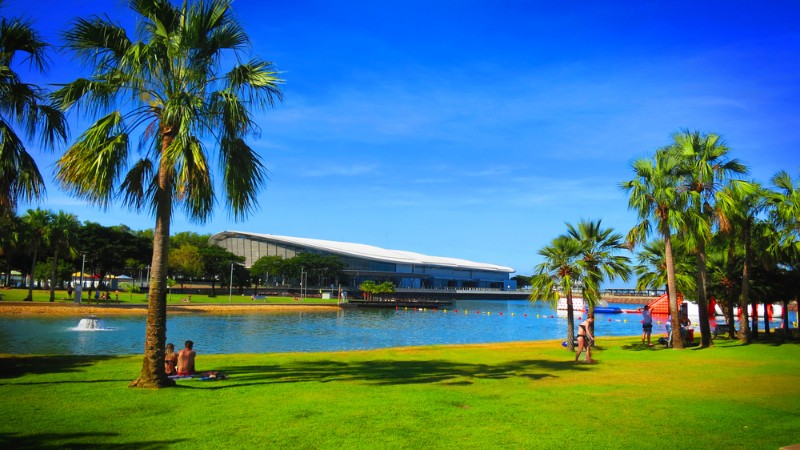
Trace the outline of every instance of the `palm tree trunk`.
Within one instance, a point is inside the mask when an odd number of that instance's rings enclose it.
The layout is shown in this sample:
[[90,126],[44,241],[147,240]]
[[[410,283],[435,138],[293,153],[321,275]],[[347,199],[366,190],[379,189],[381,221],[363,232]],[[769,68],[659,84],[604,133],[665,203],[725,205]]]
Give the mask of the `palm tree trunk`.
[[[726,291],[726,322],[728,325],[728,339],[735,339],[735,320],[734,307],[736,295],[734,288],[728,288]],[[734,261],[735,243],[732,237],[728,251],[728,263],[729,269],[725,272],[733,274],[734,272]]]
[[673,331],[672,336],[672,346],[676,349],[684,349],[683,342],[680,332],[678,298],[676,288],[674,262],[669,225],[665,222],[661,225],[665,246],[665,259],[667,275],[669,306]]
[[705,244],[701,238],[697,250],[697,286],[699,322],[701,337],[701,347],[705,348],[710,346],[711,338],[709,320],[707,294],[707,270]]
[[571,352],[575,352],[574,339],[575,335],[574,328],[574,315],[572,294],[570,290],[566,292],[567,314],[567,347]]
[[51,280],[49,301],[54,303],[55,297],[55,284],[57,273],[57,268],[58,256],[59,252],[57,247],[54,251],[53,259],[51,265]]
[[[130,387],[157,388],[174,386],[175,382],[166,375],[164,362],[165,356],[167,305],[167,271],[172,200],[171,168],[162,160],[159,168],[158,179],[158,190],[156,194],[156,223],[154,231],[154,240],[148,303],[144,359],[141,372],[138,378],[131,383]],[[166,150],[172,140],[170,136],[165,136],[162,142],[162,154]]]
[[740,315],[741,313],[740,324],[739,339],[742,344],[749,344],[751,341],[751,335],[748,320],[749,291],[750,283],[750,247],[751,243],[750,228],[750,219],[745,222],[744,233],[744,247],[745,251],[742,274],[742,286],[740,300]]

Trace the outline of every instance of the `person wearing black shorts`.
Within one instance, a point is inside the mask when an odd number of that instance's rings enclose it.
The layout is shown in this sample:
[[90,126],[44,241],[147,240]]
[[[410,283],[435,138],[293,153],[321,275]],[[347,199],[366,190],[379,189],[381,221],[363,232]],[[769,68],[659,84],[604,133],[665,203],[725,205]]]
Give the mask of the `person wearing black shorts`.
[[642,344],[646,344],[648,346],[652,345],[650,341],[651,340],[652,326],[652,316],[651,311],[648,305],[645,305],[642,312],[643,319],[642,320],[642,331],[643,329],[642,338]]

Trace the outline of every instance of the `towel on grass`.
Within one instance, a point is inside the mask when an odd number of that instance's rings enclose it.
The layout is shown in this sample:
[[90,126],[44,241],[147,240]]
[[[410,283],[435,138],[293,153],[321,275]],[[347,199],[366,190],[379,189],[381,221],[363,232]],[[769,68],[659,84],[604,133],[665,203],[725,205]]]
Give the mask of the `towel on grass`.
[[175,380],[182,379],[192,379],[204,381],[220,380],[229,378],[226,374],[218,371],[210,371],[208,372],[198,373],[190,375],[177,375],[168,377]]

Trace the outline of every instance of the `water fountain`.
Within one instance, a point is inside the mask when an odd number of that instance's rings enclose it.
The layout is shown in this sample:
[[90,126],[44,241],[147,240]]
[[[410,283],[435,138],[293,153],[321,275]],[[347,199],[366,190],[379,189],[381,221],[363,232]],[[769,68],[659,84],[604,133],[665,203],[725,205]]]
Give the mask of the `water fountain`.
[[103,321],[96,316],[89,316],[89,317],[81,319],[78,324],[73,330],[78,331],[106,331],[111,329],[105,327]]

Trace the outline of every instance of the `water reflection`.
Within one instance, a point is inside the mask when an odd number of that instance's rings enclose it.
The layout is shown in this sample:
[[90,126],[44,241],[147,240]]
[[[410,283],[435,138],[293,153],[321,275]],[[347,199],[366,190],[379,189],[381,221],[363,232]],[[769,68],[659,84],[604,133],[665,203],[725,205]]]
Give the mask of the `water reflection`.
[[[403,346],[563,339],[566,333],[566,321],[547,305],[530,303],[524,300],[504,301],[471,301],[458,301],[446,311],[380,310],[340,310],[313,312],[303,311],[274,314],[228,315],[171,315],[168,319],[167,339],[180,348],[187,339],[193,340],[197,351],[202,354],[329,351],[381,348]],[[109,355],[142,353],[144,346],[145,316],[115,316],[101,317],[110,332],[85,332],[71,331],[75,326],[77,318],[30,317],[0,318],[0,353],[25,354],[54,354]],[[637,335],[642,333],[639,314],[597,315],[596,334],[601,340],[603,336]],[[656,323],[653,332],[654,336],[664,333],[664,325]]]

